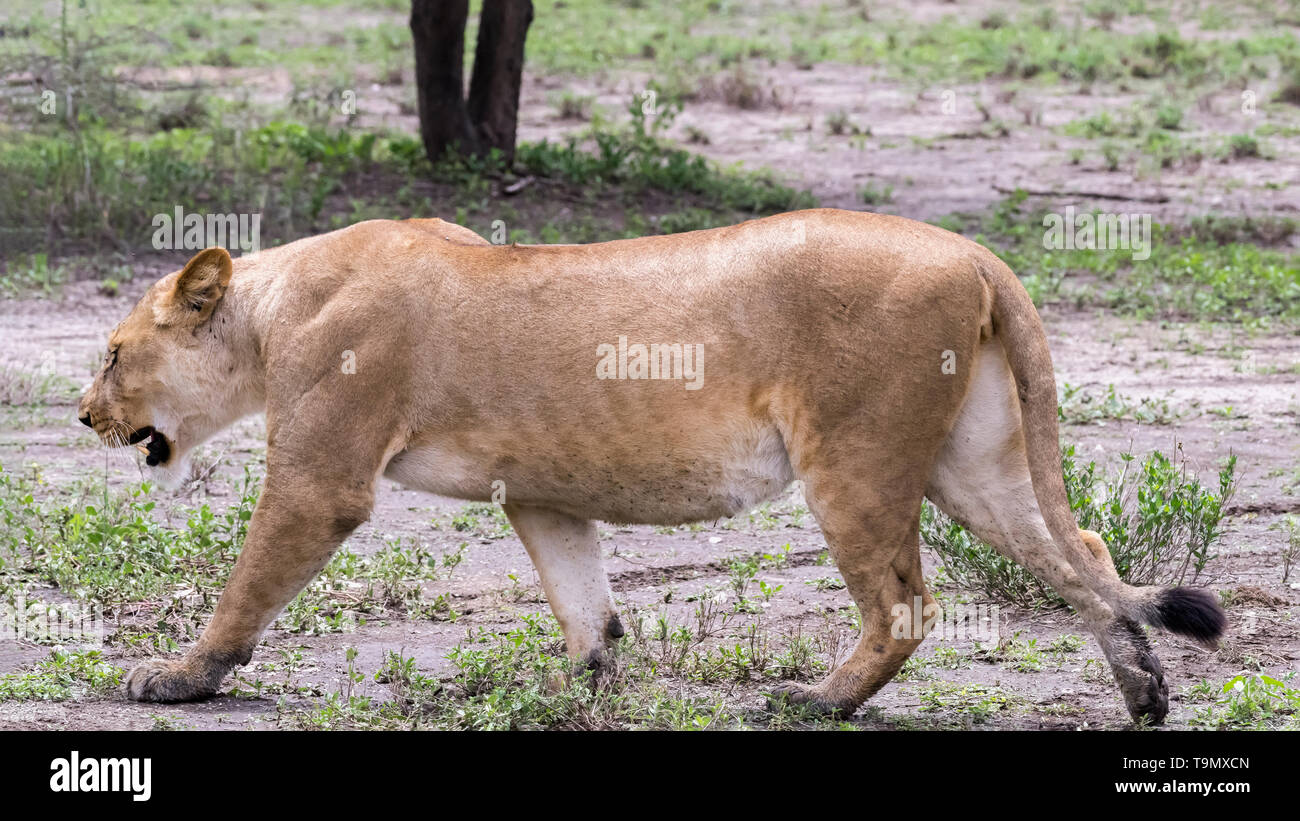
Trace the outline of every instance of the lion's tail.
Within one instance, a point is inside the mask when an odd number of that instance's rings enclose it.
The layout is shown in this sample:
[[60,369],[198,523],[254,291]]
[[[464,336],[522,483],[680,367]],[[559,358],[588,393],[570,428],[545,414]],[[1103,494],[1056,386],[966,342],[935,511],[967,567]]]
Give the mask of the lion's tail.
[[1118,616],[1172,631],[1208,644],[1221,637],[1227,617],[1209,590],[1179,587],[1135,587],[1122,582],[1108,561],[1088,550],[1072,512],[1064,484],[1058,436],[1057,402],[1054,372],[1045,334],[1029,295],[1009,268],[990,253],[976,263],[993,296],[991,312],[995,334],[1000,335],[1019,395],[1023,430],[1033,490],[1049,532],[1083,582],[1111,606]]

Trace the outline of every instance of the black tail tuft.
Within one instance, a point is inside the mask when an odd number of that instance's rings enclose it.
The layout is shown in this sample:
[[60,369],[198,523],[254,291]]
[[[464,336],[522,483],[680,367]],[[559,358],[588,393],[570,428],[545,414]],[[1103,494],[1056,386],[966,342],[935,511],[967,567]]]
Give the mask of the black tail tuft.
[[1150,621],[1151,625],[1210,644],[1222,635],[1226,627],[1226,617],[1214,594],[1208,590],[1197,588],[1176,587],[1164,589],[1157,595]]

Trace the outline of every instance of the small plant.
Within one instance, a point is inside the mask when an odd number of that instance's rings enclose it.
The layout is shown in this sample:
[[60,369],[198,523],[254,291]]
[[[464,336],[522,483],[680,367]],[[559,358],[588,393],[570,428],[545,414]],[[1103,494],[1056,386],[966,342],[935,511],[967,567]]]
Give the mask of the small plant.
[[728,105],[744,110],[755,110],[767,107],[781,108],[784,104],[781,93],[762,79],[754,76],[738,61],[731,71],[703,80],[698,95],[720,99]]
[[997,645],[983,654],[989,661],[1003,663],[1017,671],[1026,673],[1042,671],[1044,664],[1043,654],[1038,647],[1036,639],[1021,640],[1018,632],[1011,637],[999,641]]
[[1106,686],[1114,682],[1113,674],[1105,662],[1094,658],[1090,658],[1085,661],[1081,671],[1081,676],[1084,681],[1097,686]]
[[7,364],[0,366],[0,405],[34,407],[53,404],[72,403],[77,395],[76,385],[66,378],[45,368],[34,371]]
[[1136,464],[1132,454],[1120,454],[1124,465],[1120,473],[1104,482],[1099,499],[1095,494],[1098,483],[1095,463],[1078,466],[1072,445],[1063,452],[1063,464],[1072,507],[1081,528],[1096,531],[1109,548],[1119,576],[1131,584],[1183,583],[1189,572],[1196,579],[1212,556],[1211,549],[1221,536],[1220,521],[1234,494],[1236,457],[1231,455],[1217,476],[1217,489],[1205,488],[1190,471],[1185,459],[1177,463],[1159,451],[1153,452],[1138,466],[1135,477],[1129,471]]
[[864,204],[871,205],[877,205],[887,203],[893,200],[893,188],[890,184],[879,187],[874,183],[869,183],[858,190],[859,197]]
[[1186,689],[1184,694],[1185,700],[1193,702],[1210,702],[1215,701],[1222,692],[1221,688],[1213,684],[1205,678]]
[[746,603],[746,590],[755,577],[760,567],[759,561],[753,557],[742,559],[736,559],[730,562],[729,566],[731,585],[733,591],[738,601],[738,607],[743,607]]
[[575,95],[570,92],[565,92],[559,98],[556,104],[558,115],[561,119],[585,121],[591,119],[591,110],[594,98],[590,96]]
[[777,584],[773,585],[760,579],[759,584],[760,591],[765,602],[769,602],[785,585]]
[[187,729],[188,725],[176,717],[157,714],[150,714],[151,724],[150,729],[156,732],[178,731]]
[[1163,103],[1157,107],[1155,114],[1156,124],[1159,128],[1167,130],[1176,130],[1180,128],[1183,116],[1183,112],[1181,108],[1176,105],[1169,103]]
[[919,655],[914,654],[907,659],[895,677],[895,681],[924,681],[934,678],[933,674],[927,669],[927,659]]
[[761,566],[767,569],[772,569],[784,567],[789,563],[792,550],[792,545],[787,542],[778,551],[771,553],[766,553],[762,555]]
[[1285,525],[1287,529],[1288,541],[1282,551],[1282,581],[1283,585],[1288,584],[1293,567],[1300,559],[1300,523],[1295,516],[1288,515],[1285,520]]
[[870,134],[869,129],[865,132],[852,122],[847,112],[843,110],[837,110],[826,116],[826,125],[829,134],[837,136],[846,135],[860,135],[864,133]]
[[1057,637],[1050,641],[1046,647],[1047,651],[1059,656],[1079,652],[1085,646],[1085,642],[1081,637],[1071,634],[1066,634]]
[[1101,152],[1105,169],[1111,172],[1118,171],[1120,164],[1121,150],[1118,144],[1110,141],[1105,141],[1101,147]]
[[949,644],[940,644],[931,655],[929,663],[940,668],[953,670],[967,668],[971,663],[970,657],[962,653]]
[[122,671],[104,661],[99,650],[74,652],[55,648],[47,658],[37,663],[30,672],[0,674],[0,701],[63,701],[85,694],[104,695],[121,686]]
[[1146,424],[1163,425],[1173,424],[1182,414],[1170,406],[1168,401],[1144,397],[1136,402],[1118,393],[1114,385],[1110,383],[1102,394],[1086,392],[1083,388],[1064,383],[1058,405],[1058,420],[1067,424],[1101,424],[1108,420],[1133,421]]
[[781,523],[778,517],[773,512],[771,502],[766,502],[748,513],[749,521],[760,530],[770,530],[778,528]]
[[459,513],[450,519],[451,527],[457,531],[470,533],[483,539],[494,540],[508,537],[513,531],[503,509],[498,505],[487,503],[474,502],[463,505]]
[[921,702],[918,710],[923,713],[954,713],[973,724],[981,724],[987,721],[993,714],[1020,705],[1020,700],[996,687],[987,687],[980,685],[959,685],[936,680],[926,685],[918,694]]
[[1280,679],[1260,673],[1243,672],[1229,680],[1222,686],[1219,700],[1210,706],[1197,709],[1191,725],[1217,729],[1260,729],[1295,728],[1300,725],[1295,718],[1300,711],[1300,691],[1291,684],[1295,676],[1293,671]]
[[826,576],[806,581],[803,583],[810,586],[820,592],[845,589],[846,585],[841,578]]
[[50,294],[58,290],[67,279],[67,272],[63,265],[50,267],[47,253],[34,253],[25,258],[18,258],[5,264],[3,275],[0,275],[0,295],[12,297],[26,295],[31,293]]
[[1263,152],[1260,143],[1254,135],[1246,134],[1236,134],[1229,137],[1219,151],[1219,157],[1224,160],[1261,157]]

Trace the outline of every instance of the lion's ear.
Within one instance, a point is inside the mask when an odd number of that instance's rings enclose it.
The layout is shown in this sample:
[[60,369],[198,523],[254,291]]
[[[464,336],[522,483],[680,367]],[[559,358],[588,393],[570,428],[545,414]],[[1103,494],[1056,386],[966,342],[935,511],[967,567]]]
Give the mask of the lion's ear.
[[209,317],[224,294],[232,276],[233,266],[231,258],[226,250],[220,247],[211,247],[196,254],[180,273],[171,289],[160,297],[155,309],[156,318],[160,325],[194,324],[201,323]]

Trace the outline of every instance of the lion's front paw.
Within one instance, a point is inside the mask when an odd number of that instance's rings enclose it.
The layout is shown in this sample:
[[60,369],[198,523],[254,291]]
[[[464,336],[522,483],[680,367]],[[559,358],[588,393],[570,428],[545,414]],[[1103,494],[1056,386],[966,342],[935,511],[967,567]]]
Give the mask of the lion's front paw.
[[211,696],[217,690],[206,678],[196,675],[182,662],[153,659],[135,667],[128,676],[125,685],[128,696],[133,700],[147,702],[179,702],[197,700]]
[[768,699],[768,709],[773,712],[778,712],[786,705],[791,705],[805,710],[816,715],[840,718],[847,718],[855,712],[857,705],[848,706],[829,700],[814,687],[793,682],[787,682],[774,688]]
[[590,650],[572,665],[571,679],[577,680],[587,676],[592,684],[608,684],[617,680],[620,672],[620,666],[615,652],[608,648],[601,647]]

